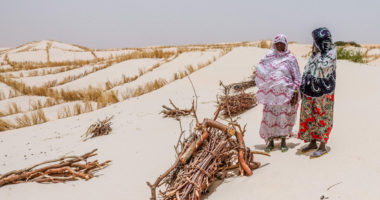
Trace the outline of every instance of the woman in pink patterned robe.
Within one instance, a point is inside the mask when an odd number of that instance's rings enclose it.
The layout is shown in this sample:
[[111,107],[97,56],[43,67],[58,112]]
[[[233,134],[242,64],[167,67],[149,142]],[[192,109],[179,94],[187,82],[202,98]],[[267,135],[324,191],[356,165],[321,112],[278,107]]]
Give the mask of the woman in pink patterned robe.
[[295,56],[291,54],[288,48],[287,40],[285,35],[280,34],[274,38],[272,47],[270,51],[260,62],[257,67],[256,76],[255,80],[258,88],[257,96],[258,102],[264,105],[263,114],[260,130],[260,136],[267,142],[266,152],[270,152],[274,147],[274,139],[281,139],[281,151],[284,152],[288,150],[286,143],[286,138],[289,136],[293,136],[292,129],[295,123],[299,98],[298,92],[301,81],[301,77],[297,60]]

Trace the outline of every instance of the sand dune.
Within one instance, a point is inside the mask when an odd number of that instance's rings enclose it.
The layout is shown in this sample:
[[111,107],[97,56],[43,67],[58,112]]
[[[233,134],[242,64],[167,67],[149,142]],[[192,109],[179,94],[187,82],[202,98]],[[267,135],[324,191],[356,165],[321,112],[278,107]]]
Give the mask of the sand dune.
[[[55,158],[68,153],[79,154],[98,148],[99,160],[113,160],[112,165],[100,172],[100,176],[87,181],[81,180],[64,184],[44,184],[30,183],[4,186],[0,190],[0,197],[8,200],[29,199],[47,200],[86,199],[100,200],[107,199],[149,199],[150,191],[145,182],[154,180],[171,165],[175,157],[173,146],[177,141],[179,130],[178,121],[171,119],[164,119],[159,113],[163,104],[167,105],[170,97],[178,107],[190,107],[193,96],[193,91],[188,79],[184,78],[172,82],[159,89],[138,97],[132,98],[86,114],[53,121],[29,127],[2,132],[0,138],[0,173],[29,166],[44,160]],[[224,180],[222,184],[218,184],[205,199],[240,199],[263,199],[267,200],[290,199],[298,200],[317,199],[324,195],[332,199],[362,199],[375,200],[379,198],[380,192],[377,188],[380,184],[380,160],[373,154],[380,150],[379,142],[378,120],[380,87],[380,65],[373,66],[338,60],[334,126],[329,143],[330,153],[320,158],[311,160],[308,156],[296,154],[298,149],[304,146],[304,142],[296,139],[289,139],[290,150],[286,153],[276,150],[271,153],[271,157],[256,156],[256,160],[261,161],[264,166],[256,170],[251,177],[235,177]],[[260,59],[267,53],[268,49],[252,47],[237,47],[208,66],[197,71],[190,75],[199,97],[198,118],[211,117],[216,109],[216,95],[221,93],[220,80],[229,83],[247,80]],[[195,65],[200,62],[205,62],[220,54],[216,51],[212,52],[191,52],[184,54],[136,80],[135,86],[160,77],[169,78],[189,64]],[[263,150],[265,144],[258,134],[262,113],[262,106],[260,105],[241,115],[238,121],[242,124],[247,123],[245,138],[246,145],[253,149]],[[92,122],[114,114],[112,134],[82,142],[80,137]],[[311,46],[298,44],[288,47],[296,54],[302,72],[307,59],[302,57]],[[92,79],[106,80],[98,73],[82,82],[74,80],[72,87],[78,87],[83,84],[94,83]],[[112,73],[120,73],[125,63],[104,71],[104,77],[113,77]],[[191,117],[184,117],[182,121],[187,132]],[[37,84],[39,79],[35,79],[33,84]],[[328,190],[331,185],[340,183]],[[56,78],[64,75],[60,72]],[[299,127],[297,123],[294,132]]]
[[53,88],[58,89],[85,89],[89,87],[89,86],[98,87],[104,88],[107,81],[113,82],[122,80],[122,76],[131,77],[138,75],[140,69],[144,71],[149,68],[161,61],[160,59],[153,59],[148,58],[144,59],[134,59],[119,63],[102,70],[100,70],[85,77]]

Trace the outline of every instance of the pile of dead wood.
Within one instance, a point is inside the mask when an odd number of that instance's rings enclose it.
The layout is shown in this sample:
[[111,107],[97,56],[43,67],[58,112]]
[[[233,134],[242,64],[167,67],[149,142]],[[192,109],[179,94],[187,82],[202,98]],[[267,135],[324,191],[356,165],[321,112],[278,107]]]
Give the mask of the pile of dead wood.
[[190,115],[193,108],[193,107],[190,109],[180,109],[173,103],[171,99],[169,99],[169,101],[173,108],[171,108],[167,106],[163,105],[163,110],[159,113],[162,113],[165,118],[167,117],[176,118],[180,117],[181,116],[185,116]]
[[181,131],[181,135],[177,145],[181,148],[178,152],[177,158],[174,164],[164,173],[158,177],[156,181],[152,184],[148,182],[147,183],[151,190],[152,200],[157,198],[156,189],[164,189],[159,191],[160,197],[165,200],[196,199],[200,199],[201,195],[208,191],[211,184],[218,179],[227,177],[225,175],[232,170],[237,170],[240,175],[252,176],[252,171],[260,166],[259,162],[254,161],[254,154],[260,154],[269,155],[264,153],[253,151],[245,146],[243,138],[245,131],[245,127],[243,128],[235,121],[231,121],[228,125],[217,121],[221,109],[220,105],[213,119],[205,119],[200,123],[197,117],[195,109],[192,110],[196,125],[192,133],[187,137],[181,138],[183,132]]
[[[228,116],[233,116],[239,114],[240,114],[245,111],[256,106],[257,106],[257,99],[255,94],[251,92],[247,93],[244,91],[250,87],[251,87],[255,86],[254,81],[247,81],[249,82],[245,82],[235,83],[225,86],[221,81],[220,84],[224,89],[224,95],[219,97],[218,100],[218,104],[221,105],[222,111],[223,111],[223,115]],[[235,89],[238,88],[238,90]]]
[[57,183],[77,180],[80,179],[88,180],[94,177],[94,173],[100,170],[109,165],[110,160],[100,163],[97,160],[93,161],[87,161],[88,158],[98,155],[96,154],[97,148],[92,151],[87,153],[80,156],[64,156],[60,158],[43,162],[24,169],[11,171],[0,176],[0,187],[9,184],[15,184],[28,182],[47,183]]
[[107,117],[103,120],[101,121],[99,120],[91,125],[90,126],[87,130],[85,134],[81,136],[84,138],[84,142],[85,141],[91,138],[104,135],[108,135],[112,130],[111,126],[112,124],[111,120],[112,120],[114,116],[110,116],[112,117]]

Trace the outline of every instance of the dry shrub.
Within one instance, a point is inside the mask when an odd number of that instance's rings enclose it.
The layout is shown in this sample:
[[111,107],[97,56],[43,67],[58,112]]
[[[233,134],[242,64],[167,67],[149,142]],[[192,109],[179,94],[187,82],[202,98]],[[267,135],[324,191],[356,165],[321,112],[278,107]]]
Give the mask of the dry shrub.
[[43,107],[48,107],[56,105],[60,102],[58,101],[57,100],[52,98],[48,98],[47,100],[46,98],[46,101]]
[[41,101],[41,100],[36,101],[38,102],[34,102],[30,103],[30,108],[31,106],[32,110],[35,110],[43,108],[44,106]]
[[48,121],[43,110],[40,109],[34,112],[33,111],[31,115],[32,121],[32,125],[34,125],[44,123]]
[[258,47],[263,48],[270,49],[272,46],[272,42],[270,41],[263,40],[259,42]]
[[139,76],[142,76],[144,74],[144,70],[140,68],[138,69],[139,73]]
[[14,114],[22,112],[21,111],[20,107],[16,104],[18,103],[13,102],[10,104],[8,104],[8,113],[9,115]]
[[50,56],[49,49],[51,48],[52,44],[52,42],[50,41],[48,42],[47,43],[46,47],[47,61],[48,66],[50,62]]
[[0,100],[2,100],[6,99],[5,95],[3,91],[0,91]]
[[194,72],[195,72],[195,70],[193,66],[192,65],[188,65],[185,67],[187,72],[189,73],[187,74],[190,74]]
[[92,102],[86,101],[84,103],[84,111],[87,112],[92,112],[93,110],[93,108],[91,103]]
[[212,61],[208,61],[204,63],[198,64],[198,70],[203,68],[209,65],[216,60],[215,56]]
[[86,132],[82,137],[84,137],[84,141],[91,138],[104,135],[108,135],[112,130],[111,126],[112,124],[111,120],[112,120],[114,116],[110,116],[112,117],[107,117],[103,120],[102,121],[98,120],[98,121],[90,125]]
[[162,87],[167,84],[167,81],[164,79],[160,78],[153,81],[147,83],[143,86],[140,86],[135,89],[132,93],[132,97],[140,96],[149,92],[153,91]]
[[180,77],[179,73],[174,73],[173,80],[177,80],[181,78]]
[[0,131],[4,131],[8,130],[13,129],[17,126],[5,120],[0,119]]
[[65,106],[61,109],[59,110],[57,114],[59,120],[60,119],[65,118],[73,116],[70,108],[67,104],[66,106]]
[[17,128],[25,127],[33,125],[31,118],[26,114],[24,114],[24,115],[20,117],[16,117]]
[[80,103],[76,103],[75,105],[74,103],[74,110],[73,108],[74,112],[74,115],[79,115],[83,113],[84,113],[84,109],[83,109],[81,104]]

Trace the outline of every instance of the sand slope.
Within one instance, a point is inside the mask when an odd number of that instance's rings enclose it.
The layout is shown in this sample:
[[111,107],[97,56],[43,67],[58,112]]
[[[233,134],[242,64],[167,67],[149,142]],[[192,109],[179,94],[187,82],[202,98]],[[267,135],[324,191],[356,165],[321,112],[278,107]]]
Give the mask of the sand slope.
[[[174,159],[173,146],[177,140],[179,129],[177,121],[163,118],[158,114],[162,104],[168,104],[168,98],[172,98],[178,107],[189,107],[193,96],[192,88],[187,79],[180,79],[148,94],[119,103],[94,112],[31,127],[3,132],[0,136],[0,173],[25,167],[43,160],[54,158],[67,153],[81,154],[94,148],[99,148],[99,160],[113,159],[113,165],[100,172],[101,176],[88,181],[69,182],[65,184],[41,184],[31,183],[5,186],[0,189],[0,197],[7,200],[26,199],[91,199],[95,200],[148,199],[150,192],[144,181],[153,181],[170,166]],[[267,165],[255,171],[252,177],[239,177],[227,179],[205,199],[269,199],[292,199],[296,200],[319,199],[322,194],[332,199],[378,199],[380,192],[377,188],[380,184],[380,161],[376,155],[380,148],[378,144],[380,140],[378,125],[380,87],[380,68],[343,61],[338,61],[337,83],[334,120],[334,126],[329,143],[331,150],[328,155],[318,159],[311,160],[306,156],[296,154],[297,149],[303,146],[304,142],[294,139],[289,140],[290,151],[285,154],[275,150],[270,158],[257,155],[256,159]],[[198,113],[200,119],[211,116],[215,110],[215,95],[220,91],[219,80],[229,83],[246,79],[252,74],[252,68],[268,50],[252,47],[234,49],[207,67],[195,72],[191,76],[199,96]],[[247,147],[263,149],[265,145],[258,133],[261,117],[261,105],[241,115],[240,123],[248,123],[245,139]],[[102,119],[108,115],[115,115],[112,134],[83,142],[79,139],[90,124],[98,119]],[[182,120],[186,131],[192,118],[188,117]],[[299,58],[299,62],[302,70],[306,60]],[[343,182],[327,191],[328,187],[339,182]]]

